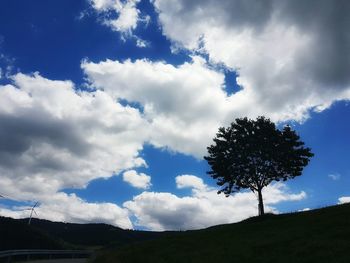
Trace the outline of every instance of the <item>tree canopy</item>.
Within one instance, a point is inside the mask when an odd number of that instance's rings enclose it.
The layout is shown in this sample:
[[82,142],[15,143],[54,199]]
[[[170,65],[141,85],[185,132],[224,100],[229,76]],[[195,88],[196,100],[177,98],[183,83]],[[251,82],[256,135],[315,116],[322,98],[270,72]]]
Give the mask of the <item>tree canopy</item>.
[[287,125],[281,130],[277,129],[275,124],[265,117],[258,117],[255,121],[247,118],[238,118],[227,128],[221,127],[213,140],[213,144],[207,147],[208,155],[203,158],[207,161],[211,168],[207,173],[212,177],[217,180],[217,184],[222,188],[217,193],[223,193],[227,196],[242,189],[249,189],[254,192],[258,193],[259,205],[259,215],[264,214],[264,210],[262,194],[262,189],[268,185],[273,181],[284,181],[301,175],[304,167],[309,163],[311,157],[314,155],[309,147],[304,147],[304,142],[302,142],[296,132]]

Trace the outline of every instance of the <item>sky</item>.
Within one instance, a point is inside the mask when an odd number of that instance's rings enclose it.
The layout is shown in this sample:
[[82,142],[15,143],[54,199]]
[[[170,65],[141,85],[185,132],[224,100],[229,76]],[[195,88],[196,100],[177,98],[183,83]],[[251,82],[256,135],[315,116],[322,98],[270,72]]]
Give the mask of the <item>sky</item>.
[[81,223],[102,222],[123,228],[161,231],[198,229],[220,224],[236,222],[258,214],[257,197],[247,190],[226,197],[217,194],[216,182],[206,174],[210,167],[203,158],[219,127],[226,127],[236,118],[265,116],[276,122],[279,128],[286,124],[291,125],[315,155],[300,177],[281,183],[272,183],[263,192],[266,211],[276,213],[296,212],[350,201],[350,121],[350,2],[345,0],[269,0],[265,1],[251,0],[70,0],[36,1],[2,0],[0,4],[0,196],[0,215],[18,218],[29,217],[29,207],[38,202],[36,209],[39,218],[57,221]]

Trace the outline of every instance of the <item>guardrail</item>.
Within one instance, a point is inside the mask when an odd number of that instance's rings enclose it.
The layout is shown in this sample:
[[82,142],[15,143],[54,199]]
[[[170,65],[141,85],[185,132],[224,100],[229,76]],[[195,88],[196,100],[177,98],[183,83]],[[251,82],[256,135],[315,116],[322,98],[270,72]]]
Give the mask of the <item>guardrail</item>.
[[33,259],[55,259],[60,258],[58,259],[71,258],[86,258],[90,257],[93,253],[93,251],[85,250],[45,250],[35,249],[33,250],[12,250],[0,251],[0,262],[4,262],[9,263],[16,261],[27,261]]

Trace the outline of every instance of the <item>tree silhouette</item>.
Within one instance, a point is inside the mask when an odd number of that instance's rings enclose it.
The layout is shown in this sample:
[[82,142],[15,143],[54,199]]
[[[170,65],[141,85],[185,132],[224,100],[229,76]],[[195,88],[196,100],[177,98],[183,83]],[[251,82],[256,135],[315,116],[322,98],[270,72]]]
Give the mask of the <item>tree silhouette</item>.
[[301,175],[304,167],[309,163],[310,158],[314,155],[310,148],[304,147],[304,142],[300,141],[300,137],[296,133],[290,126],[285,126],[282,130],[278,130],[273,122],[264,117],[258,117],[255,121],[247,118],[238,118],[227,128],[221,127],[213,140],[215,143],[207,147],[208,155],[203,158],[207,161],[211,168],[207,173],[212,177],[217,180],[217,185],[222,187],[217,194],[223,193],[227,196],[242,189],[248,189],[258,194],[259,206],[259,215],[264,215],[264,206],[263,202],[262,189],[273,181],[287,180]]

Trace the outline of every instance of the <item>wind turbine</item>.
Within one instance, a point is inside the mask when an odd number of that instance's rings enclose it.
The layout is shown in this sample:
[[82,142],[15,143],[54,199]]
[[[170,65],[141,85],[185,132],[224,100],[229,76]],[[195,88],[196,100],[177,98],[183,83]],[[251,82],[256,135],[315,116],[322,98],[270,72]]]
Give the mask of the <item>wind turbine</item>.
[[30,210],[31,211],[28,223],[28,225],[30,225],[33,214],[33,212],[36,216],[37,214],[35,210],[35,208],[38,204],[38,202],[37,202],[30,208],[29,208],[25,210]]

